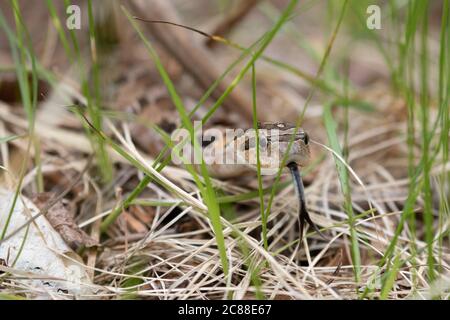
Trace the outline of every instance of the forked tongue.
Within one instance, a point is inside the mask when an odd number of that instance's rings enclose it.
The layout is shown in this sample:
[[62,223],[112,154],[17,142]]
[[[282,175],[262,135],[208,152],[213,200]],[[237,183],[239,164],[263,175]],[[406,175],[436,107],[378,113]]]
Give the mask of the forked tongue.
[[298,218],[300,233],[300,243],[303,238],[303,234],[306,223],[307,222],[321,237],[325,239],[325,236],[321,232],[317,226],[310,217],[306,207],[304,188],[299,169],[295,162],[292,162],[287,165],[290,171],[293,178],[294,182],[295,189],[299,200],[299,213]]

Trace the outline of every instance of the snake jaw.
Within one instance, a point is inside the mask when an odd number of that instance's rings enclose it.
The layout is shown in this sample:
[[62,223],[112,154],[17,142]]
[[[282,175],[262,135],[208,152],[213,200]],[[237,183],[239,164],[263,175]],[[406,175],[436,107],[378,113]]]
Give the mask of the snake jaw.
[[304,188],[300,173],[298,166],[295,162],[291,162],[287,164],[293,178],[295,188],[299,201],[299,211],[298,218],[300,233],[300,243],[303,238],[304,229],[307,222],[321,237],[325,239],[324,235],[321,232],[317,226],[310,217],[306,207]]

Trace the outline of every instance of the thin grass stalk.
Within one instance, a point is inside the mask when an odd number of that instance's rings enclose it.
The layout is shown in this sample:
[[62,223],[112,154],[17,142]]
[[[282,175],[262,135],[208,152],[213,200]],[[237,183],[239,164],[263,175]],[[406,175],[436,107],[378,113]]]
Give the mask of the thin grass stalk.
[[258,189],[260,205],[260,209],[262,229],[262,235],[264,248],[267,250],[268,249],[267,230],[267,223],[266,216],[264,213],[264,200],[261,170],[260,151],[258,122],[257,111],[256,86],[256,75],[255,64],[252,67],[252,103],[253,123],[253,127],[256,133],[256,144],[257,166],[257,171]]

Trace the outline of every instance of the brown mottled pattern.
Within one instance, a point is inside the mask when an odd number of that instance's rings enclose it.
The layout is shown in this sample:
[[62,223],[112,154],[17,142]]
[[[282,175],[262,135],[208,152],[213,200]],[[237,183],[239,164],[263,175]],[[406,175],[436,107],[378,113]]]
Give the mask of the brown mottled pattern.
[[[294,162],[301,167],[306,165],[309,161],[310,156],[309,143],[309,138],[306,132],[300,128],[295,132],[295,125],[278,121],[277,123],[266,123],[258,124],[259,129],[260,153],[260,163],[262,169],[270,169],[274,173],[279,169],[282,160],[288,151],[289,143],[294,135],[293,142],[289,150],[286,163]],[[234,138],[232,142],[224,144],[225,139],[220,139],[223,143],[218,143],[214,142],[207,146],[208,149],[214,148],[217,154],[230,154],[238,156],[246,163],[226,164],[219,164],[215,162],[209,166],[210,172],[213,176],[224,178],[234,177],[240,175],[244,171],[255,171],[257,168],[256,138],[253,136],[241,135]],[[262,150],[267,151],[263,154]]]

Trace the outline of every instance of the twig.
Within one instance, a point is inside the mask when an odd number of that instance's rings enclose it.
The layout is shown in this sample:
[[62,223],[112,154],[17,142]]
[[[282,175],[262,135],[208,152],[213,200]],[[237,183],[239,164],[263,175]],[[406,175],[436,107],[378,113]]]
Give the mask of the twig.
[[[156,39],[183,67],[193,78],[202,89],[208,89],[214,81],[220,77],[221,73],[218,69],[215,62],[207,51],[196,45],[190,34],[180,29],[172,28],[168,28],[160,24],[147,23],[143,25]],[[131,0],[129,3],[134,13],[138,13],[146,20],[180,21],[180,18],[176,15],[176,11],[172,6],[169,1],[153,0],[150,6],[148,1],[136,0]],[[244,117],[249,123],[252,117],[251,103],[249,99],[249,94],[237,86],[230,94],[224,102],[224,106],[230,110],[234,110]],[[229,79],[225,78],[212,93],[212,97],[218,99],[231,82]]]
[[[248,0],[244,1],[240,1],[238,6],[234,7],[232,11],[218,24],[212,33],[219,36],[224,36],[228,34],[234,26],[240,22],[251,10],[251,9],[255,7],[259,0]],[[211,39],[206,40],[206,45],[210,48],[214,47],[218,43]]]

